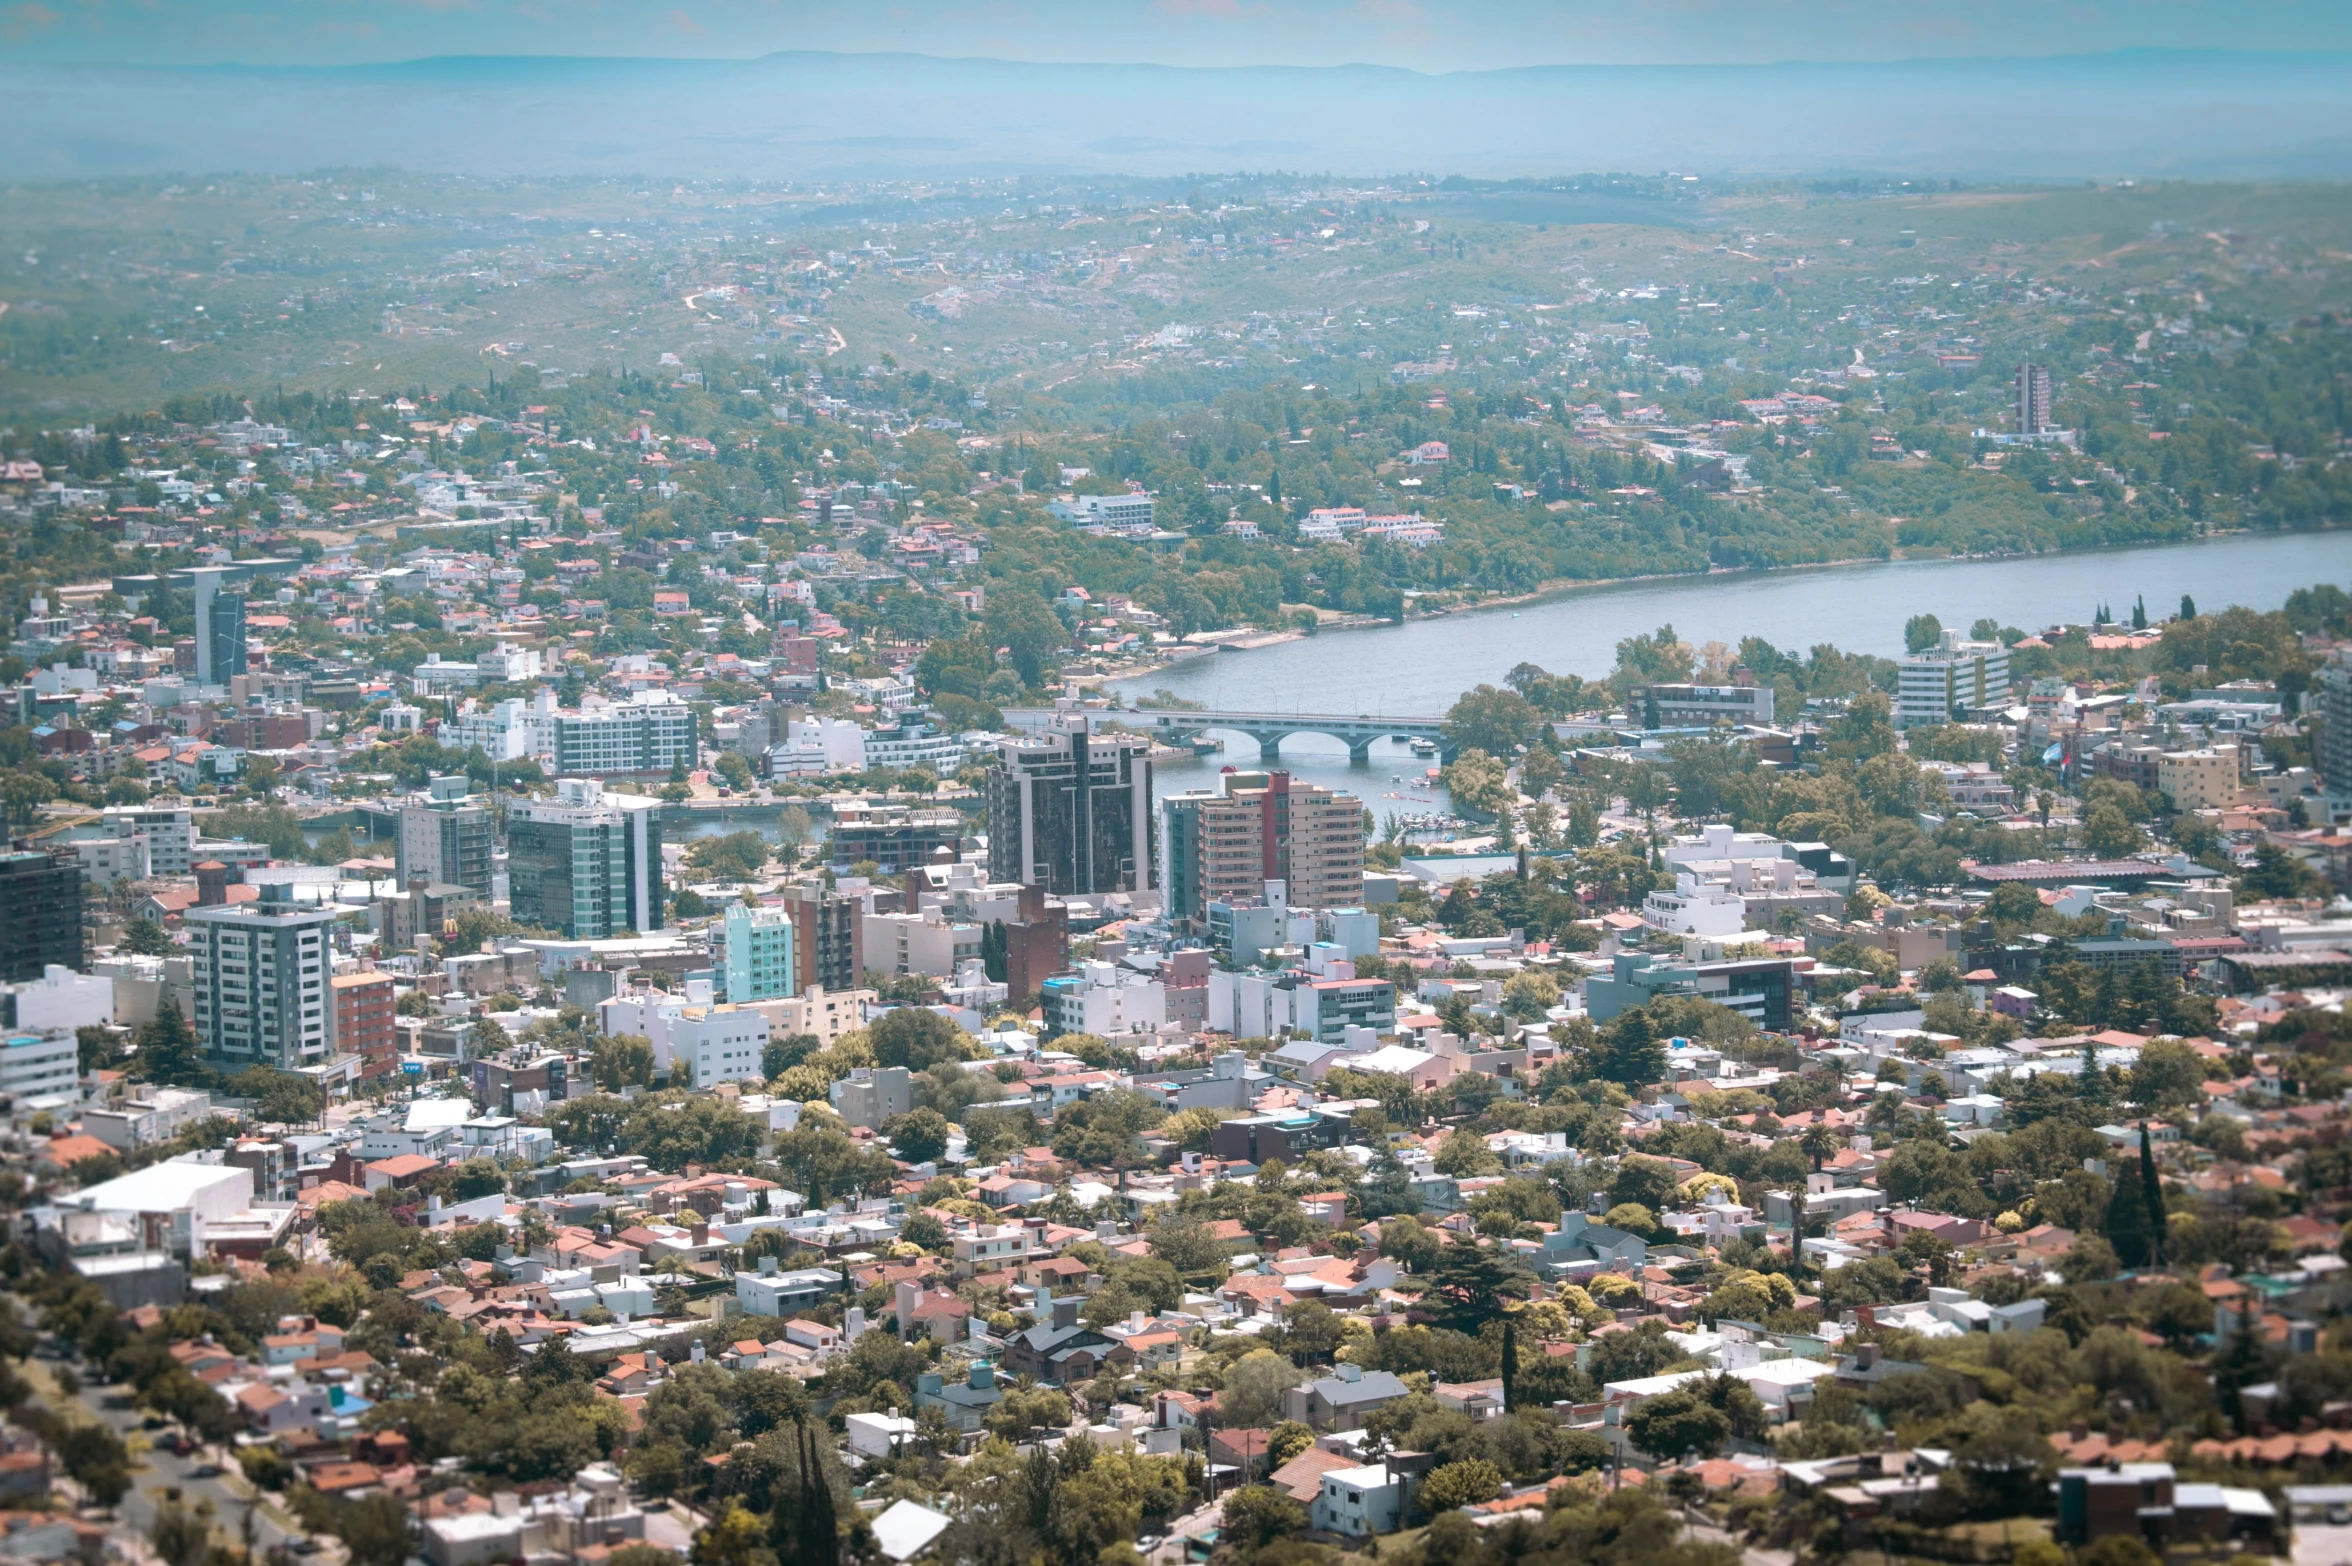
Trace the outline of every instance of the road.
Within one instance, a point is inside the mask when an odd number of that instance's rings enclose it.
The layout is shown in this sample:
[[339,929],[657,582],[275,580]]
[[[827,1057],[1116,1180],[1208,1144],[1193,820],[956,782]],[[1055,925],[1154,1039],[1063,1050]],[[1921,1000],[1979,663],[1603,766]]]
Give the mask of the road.
[[1171,1520],[1166,1526],[1163,1541],[1148,1553],[1147,1560],[1153,1566],[1177,1566],[1185,1560],[1187,1544],[1193,1538],[1218,1526],[1222,1503],[1221,1499],[1215,1503],[1203,1506],[1188,1514]]
[[[176,1487],[189,1504],[205,1499],[212,1504],[218,1523],[230,1538],[238,1540],[251,1489],[239,1475],[230,1483],[237,1464],[228,1449],[196,1450],[184,1459],[159,1444],[133,1458],[133,1486],[115,1510],[122,1531],[135,1531],[143,1541],[150,1532],[164,1491]],[[147,1434],[152,1442],[167,1431],[143,1432],[144,1411],[131,1406],[130,1388],[85,1385],[75,1398],[90,1415],[128,1441],[134,1435]],[[297,1535],[257,1507],[253,1520],[257,1548],[267,1552]],[[38,1355],[52,1374],[66,1363],[45,1348]],[[210,1463],[223,1469],[219,1477],[198,1477],[191,1471]],[[74,1364],[78,1374],[89,1368]]]

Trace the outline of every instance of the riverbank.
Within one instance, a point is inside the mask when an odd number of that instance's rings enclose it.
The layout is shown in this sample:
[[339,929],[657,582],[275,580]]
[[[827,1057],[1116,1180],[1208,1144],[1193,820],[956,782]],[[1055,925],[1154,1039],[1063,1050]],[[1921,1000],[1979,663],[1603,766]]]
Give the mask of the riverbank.
[[[1909,552],[1898,548],[1886,556],[1862,556],[1775,566],[1715,568],[1696,573],[1667,573],[1591,579],[1552,579],[1528,593],[1491,597],[1424,617],[1432,619],[1551,602],[1587,591],[1602,591],[1654,583],[1701,582],[1719,579],[1804,574],[1877,566],[2013,562],[2083,557],[2153,549],[2191,548],[2237,538],[2289,537],[2338,533],[2347,530],[2326,525],[2294,530],[2216,529],[2187,540],[2144,540],[2044,551],[1999,551],[1983,553],[1958,553],[1944,550]],[[1337,629],[1404,623],[1356,616]]]
[[1252,658],[1191,658],[1144,673],[1098,677],[1104,693],[1132,699],[1160,688],[1223,710],[1444,711],[1466,688],[1499,681],[1519,662],[1598,679],[1614,668],[1617,643],[1669,623],[1693,645],[1755,636],[1799,654],[1826,642],[1849,652],[1901,656],[1907,618],[1933,612],[1945,625],[1965,627],[1982,618],[2030,628],[2083,620],[2099,604],[2125,610],[2138,597],[2158,616],[2172,613],[2185,593],[2208,611],[2232,605],[2275,610],[2291,590],[2324,581],[2352,582],[2352,528],[2285,532],[2231,531],[2185,541],[2039,553],[1869,560],[1568,583],[1429,616],[1341,629],[1262,650]]
[[1115,673],[1092,674],[1078,679],[1080,685],[1107,688],[1161,674],[1202,658],[1204,652],[1254,651],[1336,632],[1389,629],[1553,604],[1582,596],[1667,584],[1688,585],[1810,575],[1877,567],[2015,563],[2079,559],[2152,550],[2190,549],[2241,539],[2281,539],[2345,536],[2350,529],[2321,526],[2294,530],[2216,529],[2193,539],[2141,541],[2056,550],[1971,553],[1894,551],[1888,556],[1861,556],[1775,566],[1710,569],[1704,572],[1655,573],[1592,579],[1555,578],[1523,593],[1495,596],[1401,619],[1336,614],[1320,622],[1313,631],[1283,630],[1222,639],[1206,648],[1190,643],[1184,652]]

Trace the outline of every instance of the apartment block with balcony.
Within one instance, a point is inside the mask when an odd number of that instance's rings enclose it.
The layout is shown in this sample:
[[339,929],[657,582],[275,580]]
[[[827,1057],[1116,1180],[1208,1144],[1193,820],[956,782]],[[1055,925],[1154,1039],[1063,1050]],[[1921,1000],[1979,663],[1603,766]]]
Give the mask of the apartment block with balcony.
[[229,1073],[257,1063],[288,1071],[323,1066],[330,1057],[327,937],[339,914],[335,908],[295,904],[285,884],[268,884],[257,902],[191,908],[185,917],[194,974],[194,1031],[211,1065]]
[[2001,641],[1970,641],[1956,631],[1945,630],[1936,646],[1905,658],[1899,666],[1899,688],[1894,714],[1896,728],[1931,726],[1950,722],[1960,710],[1978,708],[2006,699],[2011,687],[2009,649]]
[[784,910],[754,909],[739,904],[728,907],[723,924],[723,955],[721,968],[725,999],[736,1004],[786,998],[798,993],[795,920]]
[[1199,923],[1207,919],[1209,904],[1254,898],[1268,880],[1283,880],[1290,901],[1304,908],[1355,906],[1361,902],[1365,836],[1362,803],[1350,795],[1295,781],[1286,771],[1223,773],[1214,788],[1177,794],[1161,801],[1161,891],[1169,914]]
[[371,971],[334,975],[328,982],[331,999],[329,1038],[336,1053],[359,1056],[359,1075],[363,1080],[389,1074],[398,1067],[397,1033],[394,1027],[395,985],[391,973]]

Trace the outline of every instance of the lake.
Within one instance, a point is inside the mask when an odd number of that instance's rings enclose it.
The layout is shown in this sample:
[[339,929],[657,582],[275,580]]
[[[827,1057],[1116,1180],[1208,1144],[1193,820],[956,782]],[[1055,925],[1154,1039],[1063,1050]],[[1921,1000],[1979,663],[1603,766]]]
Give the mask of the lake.
[[[1657,579],[1568,590],[1539,602],[1319,635],[1267,648],[1199,657],[1112,688],[1130,699],[1163,688],[1223,710],[1442,715],[1467,688],[1495,683],[1520,661],[1595,679],[1613,669],[1617,642],[1668,625],[1693,646],[1754,636],[1800,651],[1826,641],[1847,651],[1901,657],[1906,619],[1926,612],[1963,631],[1981,616],[2030,630],[2087,619],[2101,604],[2127,618],[2135,597],[2144,597],[2151,620],[2170,616],[2185,592],[2206,612],[2234,605],[2272,611],[2296,588],[2324,582],[2352,583],[2352,530],[2293,534],[2234,535],[2191,543],[2000,559],[1910,561]],[[1398,745],[1375,746],[1369,767],[1351,768],[1344,745],[1326,737],[1299,734],[1283,743],[1284,763],[1296,777],[1363,797],[1377,816],[1443,807],[1443,792],[1418,781],[1429,764]],[[1154,770],[1160,793],[1203,787],[1220,765],[1259,766],[1255,742],[1219,733],[1228,745],[1222,756],[1163,764]]]

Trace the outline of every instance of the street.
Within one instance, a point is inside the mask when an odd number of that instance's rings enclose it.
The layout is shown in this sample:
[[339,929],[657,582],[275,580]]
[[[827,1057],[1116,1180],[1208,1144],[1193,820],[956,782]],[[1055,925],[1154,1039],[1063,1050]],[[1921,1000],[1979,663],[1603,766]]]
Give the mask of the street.
[[[85,1384],[75,1398],[84,1410],[127,1442],[136,1434],[150,1437],[150,1449],[133,1455],[133,1485],[116,1508],[119,1529],[146,1538],[152,1528],[163,1491],[177,1487],[188,1506],[202,1500],[212,1503],[218,1525],[232,1540],[239,1539],[251,1489],[237,1468],[233,1454],[225,1449],[196,1449],[183,1459],[155,1441],[167,1431],[143,1431],[144,1411],[130,1405],[130,1389]],[[266,1510],[256,1508],[253,1520],[256,1548],[267,1553],[298,1534],[273,1520]],[[37,1355],[52,1374],[66,1362],[46,1349]],[[213,1477],[196,1477],[191,1471],[209,1464],[218,1466],[222,1473]],[[108,1407],[110,1398],[123,1406]],[[75,1365],[78,1374],[88,1367]]]

